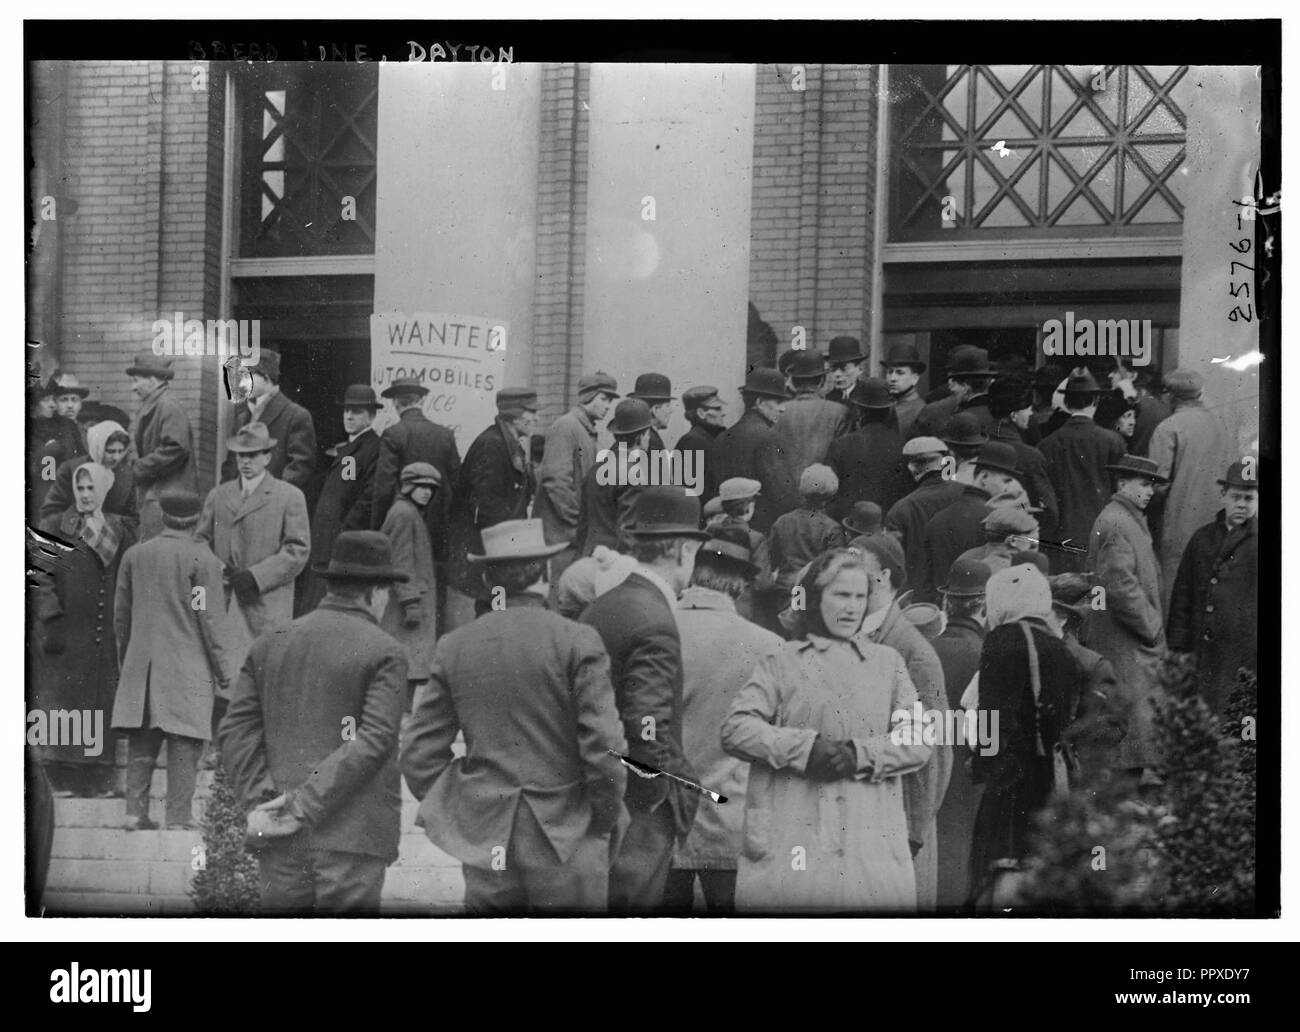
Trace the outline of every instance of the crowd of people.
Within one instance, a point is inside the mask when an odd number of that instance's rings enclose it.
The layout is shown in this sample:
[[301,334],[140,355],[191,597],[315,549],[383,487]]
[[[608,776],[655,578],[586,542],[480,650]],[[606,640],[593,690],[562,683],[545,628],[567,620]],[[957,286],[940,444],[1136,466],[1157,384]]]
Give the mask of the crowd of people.
[[[926,364],[911,346],[889,348],[876,377],[858,340],[843,336],[748,371],[740,416],[730,424],[718,388],[694,384],[680,396],[691,429],[671,447],[662,438],[677,398],[668,375],[644,372],[625,398],[607,372],[582,376],[573,408],[540,431],[536,391],[514,386],[496,392],[497,416],[461,458],[452,431],[426,418],[418,380],[350,386],[339,400],[338,444],[320,453],[312,416],[280,391],[280,356],[268,349],[243,373],[218,486],[197,494],[195,426],[171,391],[172,359],[145,351],[124,370],[141,405],[132,420],[65,373],[29,390],[30,665],[35,708],[110,713],[111,738],[99,754],[62,742],[39,750],[56,796],[125,796],[125,828],[154,828],[149,792],[162,744],[168,745],[165,827],[191,829],[196,771],[219,763],[247,812],[247,845],[257,855],[263,913],[377,913],[386,868],[398,858],[403,777],[429,839],[462,864],[469,913],[688,914],[699,892],[707,913],[965,912],[1011,904],[1037,814],[1054,792],[1106,779],[1137,800],[1159,794],[1162,759],[1151,721],[1169,651],[1194,655],[1201,697],[1221,712],[1240,667],[1256,667],[1258,462],[1236,449],[1191,370],[1154,376],[1119,365],[1029,369],[968,346],[947,355],[945,383],[920,396]],[[702,499],[682,486],[618,483],[598,474],[601,443],[635,452],[697,452],[705,475]],[[397,418],[379,435],[371,424],[386,401]],[[119,737],[127,760],[123,785],[113,762]]]

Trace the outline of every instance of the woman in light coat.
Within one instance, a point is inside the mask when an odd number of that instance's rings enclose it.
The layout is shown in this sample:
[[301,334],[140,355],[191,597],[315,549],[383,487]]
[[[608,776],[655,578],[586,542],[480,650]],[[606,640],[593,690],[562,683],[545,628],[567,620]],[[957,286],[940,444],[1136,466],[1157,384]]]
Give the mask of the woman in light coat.
[[837,549],[818,558],[800,581],[806,605],[799,615],[799,637],[762,661],[738,694],[721,730],[725,751],[751,763],[736,893],[737,911],[861,912],[915,910],[916,890],[900,776],[925,766],[931,751],[912,720],[917,694],[897,651],[854,638],[863,621],[868,595],[868,574],[860,554]]

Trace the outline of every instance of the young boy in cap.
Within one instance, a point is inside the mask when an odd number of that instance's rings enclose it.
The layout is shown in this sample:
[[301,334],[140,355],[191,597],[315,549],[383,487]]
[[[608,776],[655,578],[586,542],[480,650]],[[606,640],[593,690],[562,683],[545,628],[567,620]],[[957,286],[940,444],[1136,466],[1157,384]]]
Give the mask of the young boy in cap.
[[[436,468],[427,463],[413,463],[402,469],[399,497],[394,500],[382,529],[391,544],[394,565],[410,573],[410,579],[395,586],[379,626],[408,649],[408,672],[412,682],[426,680],[437,636],[437,601],[436,578],[431,543],[424,515],[441,483],[441,478]],[[409,711],[411,701],[408,696],[406,706]]]
[[724,530],[740,532],[745,537],[756,572],[752,582],[736,601],[737,612],[746,619],[757,620],[759,611],[755,607],[755,598],[765,598],[774,588],[768,538],[752,529],[749,522],[753,515],[761,487],[758,481],[737,476],[723,482],[717,500],[721,510],[721,517],[708,523],[707,528],[712,532]]
[[701,385],[687,389],[682,396],[684,412],[692,427],[677,442],[674,449],[682,453],[689,450],[705,451],[712,440],[725,429],[725,406],[716,387],[709,385]]
[[815,464],[806,469],[800,479],[801,507],[778,518],[773,525],[769,538],[770,557],[776,590],[787,597],[796,582],[798,572],[824,552],[845,545],[845,535],[842,527],[826,513],[826,507],[839,490],[839,481],[834,471],[825,465]]

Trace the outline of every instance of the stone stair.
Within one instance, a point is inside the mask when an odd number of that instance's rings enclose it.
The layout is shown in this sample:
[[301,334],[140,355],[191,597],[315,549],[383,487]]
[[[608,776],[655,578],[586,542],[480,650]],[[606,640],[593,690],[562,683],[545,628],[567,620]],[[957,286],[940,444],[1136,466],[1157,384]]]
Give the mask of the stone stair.
[[[201,832],[159,830],[128,832],[120,827],[126,815],[124,799],[55,798],[56,829],[43,904],[46,916],[196,916],[187,889],[201,855]],[[387,870],[381,905],[381,915],[452,916],[462,913],[464,886],[460,863],[437,849],[415,825],[417,804],[403,783],[400,858]],[[151,790],[150,816],[161,821],[165,802],[165,770],[156,770]],[[200,821],[213,774],[200,771],[194,806],[195,819]]]

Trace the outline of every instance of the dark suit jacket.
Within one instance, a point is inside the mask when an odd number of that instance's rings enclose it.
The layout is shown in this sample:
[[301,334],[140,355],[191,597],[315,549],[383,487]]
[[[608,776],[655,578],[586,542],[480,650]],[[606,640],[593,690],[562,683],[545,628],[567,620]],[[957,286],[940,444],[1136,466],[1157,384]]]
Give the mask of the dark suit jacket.
[[[1117,462],[1125,453],[1125,443],[1119,434],[1099,427],[1090,417],[1074,415],[1040,444],[1039,449],[1047,464],[1048,475],[1055,489],[1060,510],[1059,537],[1081,547],[1088,547],[1093,526],[1112,493],[1111,476],[1104,466]],[[1081,571],[1085,568],[1082,557],[1068,553],[1052,552],[1052,572]]]
[[400,785],[397,757],[399,726],[405,701],[407,670],[405,651],[377,626],[365,608],[328,596],[318,609],[257,639],[251,647],[218,734],[222,759],[236,795],[248,806],[261,801],[261,793],[294,791],[312,848],[376,856],[390,863],[397,859],[400,830]]
[[[380,437],[369,429],[350,442],[345,440],[336,446],[333,464],[324,481],[311,521],[311,553],[302,608],[304,612],[314,608],[326,594],[326,582],[310,569],[318,563],[328,563],[335,540],[342,531],[370,529],[370,508],[380,447]],[[350,479],[345,479],[344,472],[349,472]]]
[[839,477],[839,491],[828,508],[829,514],[839,521],[849,515],[855,502],[871,501],[880,505],[882,512],[887,512],[911,490],[913,482],[902,456],[903,440],[896,430],[886,424],[867,423],[857,430],[831,442],[826,454],[826,462]]
[[989,431],[991,439],[1011,444],[1017,454],[1017,464],[1022,474],[1018,479],[1028,494],[1031,505],[1039,507],[1043,510],[1037,517],[1041,533],[1049,538],[1054,534],[1059,518],[1059,506],[1055,490],[1046,468],[1046,461],[1039,450],[1026,442],[1019,429],[1011,419],[1003,419],[995,422],[993,429]]
[[966,485],[957,499],[930,519],[926,526],[917,576],[913,601],[939,602],[938,588],[945,584],[951,564],[964,552],[987,543],[981,521],[990,513],[985,503],[990,497],[986,491],[972,485]]
[[398,421],[387,427],[381,436],[377,464],[372,482],[369,515],[370,529],[380,529],[396,495],[401,469],[414,462],[426,462],[436,467],[442,476],[442,483],[425,512],[426,521],[429,526],[435,561],[442,562],[448,558],[448,521],[461,467],[461,462],[454,434],[449,428],[430,421],[418,407],[404,410]]
[[735,476],[759,480],[761,488],[751,526],[761,533],[766,533],[777,517],[796,508],[800,502],[795,475],[781,436],[773,425],[754,409],[748,409],[735,424],[721,433],[711,442],[705,455],[706,497],[716,497],[720,483]]
[[[317,446],[314,425],[309,411],[277,392],[268,399],[260,417],[267,427],[270,436],[277,441],[268,468],[274,476],[306,492],[317,463]],[[235,434],[253,419],[246,402],[232,405],[230,421],[230,434]],[[220,478],[224,482],[238,477],[235,453],[227,453]]]
[[926,473],[911,491],[886,512],[884,523],[886,529],[897,536],[904,549],[909,582],[913,587],[920,579],[926,526],[931,517],[961,496],[965,486],[957,481],[944,478],[940,470]]
[[711,442],[722,432],[723,428],[710,426],[700,423],[692,425],[690,429],[677,441],[674,450],[681,452],[693,450],[700,451],[706,451]]
[[[660,589],[640,573],[634,571],[619,585],[596,599],[582,615],[582,622],[596,628],[609,655],[615,699],[631,759],[695,780],[683,751],[680,721],[683,705],[683,674],[680,638],[673,612]],[[699,801],[698,795],[678,782],[663,778],[645,779],[634,775],[628,779],[626,800],[629,811],[649,811],[662,799],[670,807],[679,840],[689,833]]]
[[[435,844],[469,866],[489,868],[493,847],[509,843],[518,805],[527,804],[562,862],[568,860],[596,817],[603,828],[612,827],[620,813],[627,777],[624,766],[610,752],[627,753],[609,676],[609,659],[596,631],[547,611],[544,599],[527,593],[509,598],[503,612],[491,611],[439,640],[427,689],[416,707],[401,754],[401,769],[413,794],[422,801],[418,821]],[[465,756],[453,759],[452,744],[462,730],[466,746]]]

